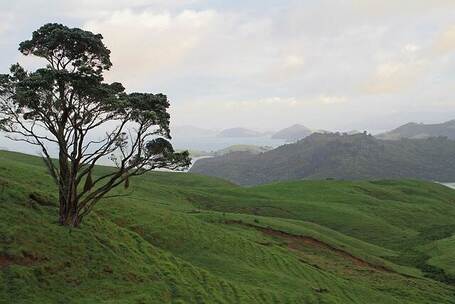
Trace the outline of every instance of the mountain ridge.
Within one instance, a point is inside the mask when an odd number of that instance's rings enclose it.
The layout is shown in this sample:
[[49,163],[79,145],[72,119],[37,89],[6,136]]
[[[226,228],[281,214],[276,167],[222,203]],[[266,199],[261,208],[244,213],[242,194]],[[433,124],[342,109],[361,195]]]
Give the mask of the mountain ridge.
[[362,133],[352,135],[336,133],[326,134],[315,133],[306,138],[295,143],[283,145],[273,150],[256,155],[239,152],[197,161],[189,172],[199,173],[223,178],[242,185],[250,185],[295,179],[319,179],[328,178],[351,179],[411,178],[451,182],[455,180],[455,142],[444,138],[412,139],[403,139],[396,141],[381,140],[369,135]]
[[455,139],[455,119],[440,123],[428,124],[411,122],[403,125],[388,132],[383,133],[376,136],[378,138],[388,140],[395,140],[403,138],[419,139],[423,138],[434,137],[446,137],[450,139]]

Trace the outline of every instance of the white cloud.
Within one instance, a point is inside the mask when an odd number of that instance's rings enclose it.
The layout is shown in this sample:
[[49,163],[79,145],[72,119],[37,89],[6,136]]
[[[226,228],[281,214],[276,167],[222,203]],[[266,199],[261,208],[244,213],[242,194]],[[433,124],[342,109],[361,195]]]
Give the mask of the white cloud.
[[302,56],[298,55],[289,55],[284,58],[283,68],[290,69],[299,68],[303,66],[305,62]]
[[382,94],[395,93],[411,88],[423,73],[425,70],[425,62],[422,60],[419,61],[409,62],[390,62],[379,64],[372,79],[365,85],[365,92],[372,94]]
[[198,11],[186,10],[174,15],[168,12],[158,13],[151,11],[136,13],[130,10],[122,10],[114,13],[107,18],[103,18],[87,22],[84,27],[92,31],[102,33],[105,39],[105,44],[111,49],[114,66],[113,72],[110,74],[111,78],[120,79],[127,83],[135,84],[143,82],[153,74],[158,74],[174,67],[183,61],[193,49],[197,47],[210,31],[218,16],[216,12],[211,10]]
[[342,104],[346,103],[348,99],[344,96],[337,96],[321,95],[319,98],[319,99],[322,104],[329,105]]
[[406,53],[414,53],[420,50],[420,47],[418,45],[412,44],[406,44],[403,48],[403,52]]
[[373,0],[351,0],[354,8],[368,15],[385,16],[389,17],[393,16],[401,19],[403,16],[428,13],[437,10],[445,10],[455,8],[455,2],[451,0],[405,0],[395,1]]
[[7,12],[3,11],[5,12],[0,12],[0,35],[2,35],[13,28],[14,20],[14,14],[10,12]]
[[455,51],[455,25],[453,25],[443,31],[437,38],[434,44],[433,49],[436,54],[446,54]]
[[130,90],[168,93],[172,103],[172,121],[178,124],[195,124],[202,122],[222,127],[251,124],[259,126],[273,123],[282,126],[290,123],[310,121],[309,125],[323,128],[346,122],[344,113],[354,120],[373,115],[388,115],[388,110],[406,111],[411,107],[425,113],[432,109],[436,101],[452,100],[455,41],[454,16],[455,0],[404,0],[398,1],[364,0],[276,1],[267,5],[257,1],[157,0],[80,0],[59,1],[55,0],[16,1],[0,1],[0,13],[14,16],[13,22],[5,22],[0,18],[1,51],[0,66],[6,67],[17,60],[17,43],[27,38],[37,26],[50,21],[60,22],[102,33],[106,44],[112,51],[113,70],[108,74],[108,81],[121,81]]

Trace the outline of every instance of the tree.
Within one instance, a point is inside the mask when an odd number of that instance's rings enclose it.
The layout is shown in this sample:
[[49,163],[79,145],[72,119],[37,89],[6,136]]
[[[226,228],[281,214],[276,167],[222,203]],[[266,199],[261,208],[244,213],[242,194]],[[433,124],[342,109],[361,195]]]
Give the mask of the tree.
[[[75,28],[69,28],[60,24],[46,24],[34,32],[31,39],[20,43],[19,50],[22,54],[40,57],[47,62],[47,66],[30,73],[18,64],[12,65],[9,74],[0,75],[0,129],[6,133],[8,138],[38,146],[42,152],[43,159],[59,190],[59,223],[66,226],[77,227],[98,201],[106,197],[112,189],[122,184],[128,187],[130,178],[158,168],[181,170],[188,167],[190,162],[188,152],[176,153],[168,140],[171,139],[169,126],[170,116],[167,111],[170,103],[164,94],[134,93],[128,94],[120,83],[105,83],[102,74],[111,67],[110,52],[103,43],[101,35]],[[109,172],[95,175],[94,167],[102,159],[111,159],[115,165]],[[58,162],[51,159],[52,149],[58,150]]]

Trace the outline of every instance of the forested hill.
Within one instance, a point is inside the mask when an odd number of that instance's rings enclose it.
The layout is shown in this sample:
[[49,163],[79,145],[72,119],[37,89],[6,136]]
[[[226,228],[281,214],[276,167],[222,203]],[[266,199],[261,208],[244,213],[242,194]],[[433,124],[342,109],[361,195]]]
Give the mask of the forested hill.
[[403,139],[392,141],[381,140],[366,134],[359,134],[349,135],[336,133],[328,134],[320,134],[316,133],[296,143],[281,146],[276,149],[257,155],[253,155],[249,153],[233,153],[217,157],[198,160],[192,168],[191,172],[224,178],[242,185],[253,185],[277,181],[296,179],[319,179],[326,178],[349,179],[410,178],[441,181],[455,181],[455,142],[446,138],[408,139]]
[[409,123],[401,126],[389,132],[384,133],[377,136],[380,139],[391,140],[395,140],[403,138],[410,138],[419,139],[431,137],[446,137],[450,139],[455,139],[455,120],[451,120],[443,123],[437,124],[427,124]]

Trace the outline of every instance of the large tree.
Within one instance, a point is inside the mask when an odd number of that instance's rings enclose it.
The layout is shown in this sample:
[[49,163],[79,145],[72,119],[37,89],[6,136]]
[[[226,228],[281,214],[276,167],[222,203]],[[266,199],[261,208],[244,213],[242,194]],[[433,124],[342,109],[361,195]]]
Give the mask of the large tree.
[[[58,188],[59,200],[59,221],[62,225],[75,227],[79,226],[82,220],[102,198],[115,187],[123,183],[128,186],[129,178],[159,168],[178,170],[186,168],[190,161],[187,152],[176,153],[169,142],[170,136],[169,123],[170,117],[167,111],[170,103],[164,94],[134,93],[128,94],[120,83],[105,83],[102,74],[111,67],[110,52],[103,43],[101,35],[75,28],[69,28],[60,24],[46,24],[34,32],[31,39],[20,43],[19,51],[26,56],[36,56],[47,61],[47,65],[32,72],[28,72],[18,64],[12,66],[9,74],[0,74],[0,129],[5,132],[9,138],[38,146],[42,152],[45,163]],[[103,174],[97,174],[93,171],[96,164],[108,158],[116,165]],[[58,151],[57,160],[52,159],[52,151]]]

